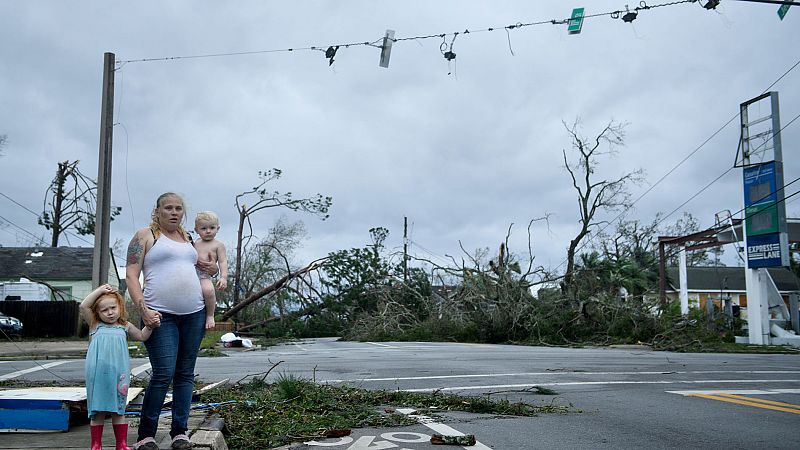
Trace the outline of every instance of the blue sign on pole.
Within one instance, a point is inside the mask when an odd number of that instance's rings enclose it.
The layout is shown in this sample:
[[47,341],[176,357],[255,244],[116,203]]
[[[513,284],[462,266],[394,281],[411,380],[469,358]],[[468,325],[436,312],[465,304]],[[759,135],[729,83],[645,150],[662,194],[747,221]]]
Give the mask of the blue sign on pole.
[[783,192],[783,170],[781,161],[771,161],[746,167],[743,172],[743,178],[748,268],[789,266],[788,236],[786,226],[784,197]]
[[769,267],[788,266],[788,252],[782,252],[782,240],[786,240],[786,244],[788,247],[788,238],[786,233],[774,233],[747,237],[747,249],[748,267],[752,269],[764,267]]

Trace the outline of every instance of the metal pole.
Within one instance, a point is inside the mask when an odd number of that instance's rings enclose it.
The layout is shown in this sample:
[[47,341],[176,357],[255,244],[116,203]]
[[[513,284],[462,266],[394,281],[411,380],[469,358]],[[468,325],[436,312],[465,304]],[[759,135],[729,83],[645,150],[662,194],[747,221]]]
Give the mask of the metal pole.
[[92,284],[94,288],[108,282],[108,276],[110,261],[109,247],[110,227],[110,207],[113,125],[114,85],[114,76],[115,54],[107,52],[104,56],[104,64],[102,98],[97,188],[97,200],[95,218],[95,240],[93,256]]
[[404,284],[408,284],[408,269],[407,265],[408,259],[408,248],[407,242],[408,244],[407,231],[407,217],[404,217],[404,234],[403,243],[404,247],[403,254],[403,268]]
[[659,240],[658,248],[659,258],[659,299],[660,305],[663,309],[667,304],[666,295],[666,281],[665,250],[665,246],[664,242]]

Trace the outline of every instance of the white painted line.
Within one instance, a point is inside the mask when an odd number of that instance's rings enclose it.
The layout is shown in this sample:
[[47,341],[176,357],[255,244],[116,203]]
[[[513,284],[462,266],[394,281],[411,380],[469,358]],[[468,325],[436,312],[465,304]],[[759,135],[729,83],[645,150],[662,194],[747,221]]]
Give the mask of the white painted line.
[[398,347],[386,344],[379,343],[373,342],[366,342],[364,343],[368,344],[385,348],[400,348]]
[[448,387],[413,389],[402,389],[403,391],[410,392],[456,391],[467,390],[501,389],[516,388],[528,388],[538,386],[569,386],[592,385],[610,385],[663,384],[721,384],[744,383],[799,383],[800,379],[771,379],[769,380],[664,380],[642,381],[593,381],[571,382],[536,383],[498,385],[470,386]]
[[148,361],[148,363],[143,364],[131,370],[131,375],[135,377],[137,377],[142,373],[150,369],[151,365]]
[[[340,349],[307,349],[307,353],[316,355],[333,354],[337,354],[343,351],[352,352],[367,351],[374,352],[377,345],[373,343],[374,346],[366,347],[348,347]],[[397,350],[412,350],[429,349],[440,350],[442,347],[434,346],[423,346],[386,346],[382,348],[389,348]],[[275,351],[267,350],[268,353],[272,355],[296,355],[299,353],[292,351]]]
[[792,394],[800,394],[800,389],[782,389],[760,390],[739,390],[734,389],[730,390],[697,390],[675,391],[664,391],[668,393],[686,396],[698,394],[705,395],[722,394],[745,395],[766,395],[787,393]]
[[800,389],[774,389],[770,391],[772,391],[778,393],[779,393],[800,394]]
[[[428,416],[417,414],[417,410],[405,408],[397,408],[396,411],[409,416],[417,420],[421,424],[441,435],[462,436],[465,434],[448,426],[448,425],[436,422]],[[468,447],[462,446],[462,448],[468,449],[489,450],[492,449],[476,440],[476,444]]]
[[505,373],[493,374],[473,374],[451,375],[406,377],[369,378],[353,379],[333,379],[320,381],[330,383],[354,382],[375,381],[398,381],[421,380],[473,378],[536,376],[597,375],[658,375],[681,374],[800,374],[800,371],[755,371],[750,370],[746,371],[640,371],[618,372],[553,372],[555,371],[543,372]]
[[46,370],[52,367],[67,363],[72,361],[66,360],[68,361],[58,361],[36,366],[32,368],[22,370],[14,372],[4,375],[0,376],[0,381],[3,381],[15,378],[22,375],[42,370]]
[[291,342],[294,346],[305,352],[306,352],[310,351],[306,348],[300,345],[299,343],[295,342]]

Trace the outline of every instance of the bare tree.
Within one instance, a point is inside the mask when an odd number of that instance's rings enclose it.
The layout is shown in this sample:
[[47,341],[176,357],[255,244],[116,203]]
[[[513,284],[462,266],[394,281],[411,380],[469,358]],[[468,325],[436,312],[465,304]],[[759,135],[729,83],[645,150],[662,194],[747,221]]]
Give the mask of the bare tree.
[[6,145],[7,141],[7,136],[6,134],[2,134],[1,136],[0,134],[0,156],[2,156],[2,150],[5,145]]
[[[260,183],[251,189],[241,193],[235,197],[235,205],[239,214],[236,248],[236,254],[233,291],[233,306],[238,312],[239,294],[241,283],[243,254],[253,235],[253,229],[251,218],[254,214],[267,208],[283,207],[295,211],[301,211],[311,213],[320,216],[323,221],[328,218],[328,211],[332,203],[332,197],[323,197],[320,193],[308,198],[294,199],[291,192],[281,193],[277,191],[269,191],[264,187],[271,181],[279,179],[282,174],[280,169],[274,168],[265,172],[259,171]],[[253,198],[253,204],[247,205],[244,201]]]
[[[64,161],[59,163],[55,178],[51,182],[45,194],[42,214],[38,220],[39,224],[52,231],[51,247],[57,247],[60,235],[70,228],[74,228],[79,235],[93,235],[95,230],[96,192],[97,187],[95,181],[81,173],[78,168],[79,160],[74,162]],[[122,207],[112,207],[110,221],[120,214]]]
[[580,123],[577,119],[571,126],[562,121],[572,140],[572,145],[576,158],[571,162],[566,150],[562,150],[565,167],[571,178],[573,187],[578,194],[579,218],[579,231],[570,242],[567,254],[567,267],[562,286],[563,292],[569,288],[574,273],[576,253],[582,242],[593,229],[603,223],[596,218],[597,212],[605,210],[614,210],[625,205],[630,196],[627,187],[629,183],[639,183],[643,178],[643,171],[639,169],[625,174],[613,180],[595,180],[600,158],[605,156],[612,157],[617,153],[617,147],[624,145],[624,130],[627,124],[610,121],[594,139],[590,140],[580,135]]

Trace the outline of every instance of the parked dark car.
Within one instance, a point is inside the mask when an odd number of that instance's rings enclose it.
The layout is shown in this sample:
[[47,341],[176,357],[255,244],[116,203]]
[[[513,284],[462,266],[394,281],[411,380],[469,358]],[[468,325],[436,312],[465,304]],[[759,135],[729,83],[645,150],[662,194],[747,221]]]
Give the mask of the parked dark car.
[[21,321],[16,318],[0,313],[0,331],[5,334],[9,336],[16,335],[21,335],[23,330],[23,325]]

